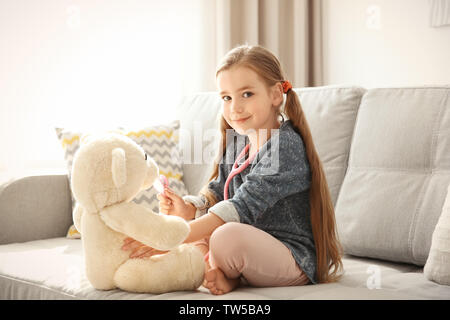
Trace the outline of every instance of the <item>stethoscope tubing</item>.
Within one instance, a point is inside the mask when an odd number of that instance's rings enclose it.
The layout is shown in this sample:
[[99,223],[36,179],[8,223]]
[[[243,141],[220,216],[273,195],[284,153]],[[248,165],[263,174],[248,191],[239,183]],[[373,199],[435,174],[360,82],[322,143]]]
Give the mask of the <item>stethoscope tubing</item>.
[[247,168],[257,155],[258,151],[256,152],[250,157],[240,166],[238,166],[238,161],[242,159],[249,149],[251,144],[247,144],[243,150],[241,152],[236,159],[234,163],[231,171],[226,180],[224,190],[224,200],[228,200],[228,191],[229,185],[234,176],[240,173]]

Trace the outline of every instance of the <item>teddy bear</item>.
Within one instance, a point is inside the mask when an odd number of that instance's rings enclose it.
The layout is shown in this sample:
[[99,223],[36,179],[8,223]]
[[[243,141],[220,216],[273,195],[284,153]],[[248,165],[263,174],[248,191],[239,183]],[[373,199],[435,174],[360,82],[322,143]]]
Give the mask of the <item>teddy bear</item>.
[[[183,244],[190,231],[189,224],[182,218],[155,212],[131,201],[140,191],[152,187],[159,175],[159,168],[155,161],[145,153],[139,145],[126,136],[114,132],[85,138],[74,157],[71,175],[71,187],[77,204],[73,212],[73,218],[76,229],[81,232],[86,274],[87,278],[94,288],[101,290],[109,290],[117,288],[131,292],[158,294],[173,291],[195,290],[202,284],[204,276],[204,262],[202,252],[191,244]],[[168,252],[145,258],[129,258],[130,252],[120,249],[127,236],[155,249]]]

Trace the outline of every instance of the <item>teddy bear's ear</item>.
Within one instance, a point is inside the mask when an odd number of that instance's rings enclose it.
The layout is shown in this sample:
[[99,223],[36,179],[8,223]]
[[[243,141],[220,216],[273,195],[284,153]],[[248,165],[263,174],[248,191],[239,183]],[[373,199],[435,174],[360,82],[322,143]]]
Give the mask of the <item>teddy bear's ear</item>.
[[111,168],[112,172],[112,176],[115,186],[118,188],[122,186],[126,183],[127,178],[126,159],[125,151],[121,148],[116,148],[112,150],[112,163]]
[[84,134],[82,134],[80,138],[80,145],[83,145],[88,143],[93,138],[92,134],[88,133]]

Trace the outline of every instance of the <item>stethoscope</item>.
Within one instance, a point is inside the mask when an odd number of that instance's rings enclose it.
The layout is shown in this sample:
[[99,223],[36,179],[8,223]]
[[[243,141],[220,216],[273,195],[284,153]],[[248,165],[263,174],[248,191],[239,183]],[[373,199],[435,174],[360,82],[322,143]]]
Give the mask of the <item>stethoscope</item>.
[[249,149],[251,144],[247,144],[245,147],[238,156],[235,161],[233,165],[232,169],[227,178],[225,183],[224,190],[224,200],[228,200],[228,192],[229,184],[235,175],[241,173],[244,169],[248,167],[250,163],[251,163],[258,153],[259,149],[240,166],[238,166],[238,162],[242,159]]
[[[226,180],[224,190],[224,200],[228,200],[228,192],[229,184],[234,176],[242,172],[246,168],[248,167],[250,163],[251,163],[258,153],[259,149],[240,166],[238,166],[238,162],[242,159],[249,149],[251,144],[247,144],[238,156],[234,162],[233,167]],[[155,182],[153,186],[157,189],[159,193],[166,197],[164,190],[169,184],[167,179],[164,175],[160,175],[159,178]]]

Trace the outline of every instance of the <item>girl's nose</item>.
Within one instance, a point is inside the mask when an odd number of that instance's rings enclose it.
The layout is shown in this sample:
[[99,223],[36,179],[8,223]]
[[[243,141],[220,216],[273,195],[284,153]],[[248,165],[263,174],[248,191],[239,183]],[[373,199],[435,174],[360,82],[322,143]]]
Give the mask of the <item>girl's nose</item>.
[[231,105],[231,111],[234,112],[241,113],[243,110],[242,106],[237,102],[233,102]]

